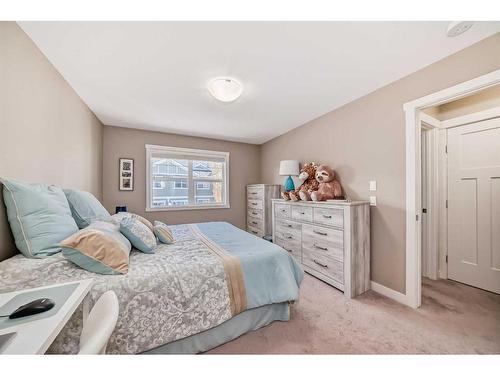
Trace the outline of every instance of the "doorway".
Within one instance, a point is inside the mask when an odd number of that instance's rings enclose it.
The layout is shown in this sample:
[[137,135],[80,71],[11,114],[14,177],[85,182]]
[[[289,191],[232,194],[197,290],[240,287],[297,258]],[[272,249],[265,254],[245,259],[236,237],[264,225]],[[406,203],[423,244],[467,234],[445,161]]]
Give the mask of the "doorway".
[[[422,276],[432,277],[432,261],[429,257],[430,253],[437,262],[437,278],[448,278],[448,246],[449,234],[448,221],[449,213],[446,204],[448,200],[448,186],[447,143],[448,129],[500,117],[499,108],[492,108],[468,114],[459,114],[453,118],[433,121],[431,107],[443,105],[471,96],[480,92],[500,85],[500,69],[488,74],[405,104],[406,126],[406,273],[406,304],[415,308],[421,306]],[[494,270],[491,283],[497,283],[496,269],[500,270],[500,253],[497,249],[500,242],[497,238],[495,229],[488,233],[483,230],[477,232],[476,242],[488,244],[474,250],[477,254],[482,253],[481,259],[490,258],[486,268]],[[472,213],[476,217],[494,217],[487,225],[484,219],[473,224],[478,228],[484,225],[495,226],[499,222],[496,204],[500,204],[497,194],[497,183],[500,179],[490,175],[490,184],[495,185],[488,191],[494,196],[489,204],[494,206],[491,210]],[[434,134],[434,143],[437,147],[437,156],[430,167],[428,162],[429,138],[430,134]],[[429,252],[429,237],[433,238],[430,244],[437,244],[437,250]],[[457,263],[470,262],[470,257],[461,259],[459,255]],[[461,210],[453,214],[462,219],[465,211]],[[429,183],[429,169],[436,181]],[[459,229],[453,232],[465,236],[467,232]],[[484,240],[485,236],[494,236],[490,242]],[[431,122],[431,129],[426,129],[425,122]],[[496,162],[495,154],[492,158],[483,160]],[[434,191],[432,195],[427,195],[430,186]],[[486,149],[476,144],[473,149]],[[464,191],[464,184],[460,184],[459,191]],[[433,235],[429,227],[436,229]],[[431,221],[435,222],[433,226],[428,226]],[[459,161],[464,156],[459,153]],[[463,226],[469,224],[458,221]],[[427,160],[422,164],[423,157]],[[426,121],[426,115],[431,119]],[[478,169],[485,169],[484,165]],[[460,142],[464,139],[461,135]],[[427,192],[421,192],[425,188]],[[455,254],[461,254],[453,250]]]

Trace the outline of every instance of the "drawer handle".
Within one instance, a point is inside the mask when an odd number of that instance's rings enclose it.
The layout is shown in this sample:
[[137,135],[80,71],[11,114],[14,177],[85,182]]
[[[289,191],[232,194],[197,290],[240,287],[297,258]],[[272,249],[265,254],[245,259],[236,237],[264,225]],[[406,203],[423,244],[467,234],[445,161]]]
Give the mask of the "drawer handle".
[[313,244],[314,247],[318,249],[327,251],[329,249],[326,247],[322,247],[316,244]]
[[285,235],[285,238],[290,239],[294,238],[293,237],[292,235]]
[[291,228],[292,228],[292,225],[291,224],[287,224],[288,227]]
[[293,251],[288,249],[284,249],[290,253],[294,252]]
[[252,221],[252,225],[253,224],[257,225],[259,223],[255,221]]
[[313,258],[313,262],[318,265],[324,268],[328,268],[328,265],[322,263],[314,259]]
[[300,212],[300,214],[305,215],[305,212]]
[[259,193],[256,192],[251,192],[251,194],[255,195]]
[[258,234],[258,232],[253,230],[251,230],[252,233],[257,234]]
[[251,204],[256,206],[258,204],[256,203],[251,203]]
[[330,215],[322,215],[323,217],[329,219],[333,217]]
[[257,215],[257,213],[256,212],[252,212],[253,215]]
[[286,212],[286,210],[284,209],[282,209],[281,212]]
[[317,230],[313,230],[313,233],[325,236],[327,236],[327,233],[318,231]]

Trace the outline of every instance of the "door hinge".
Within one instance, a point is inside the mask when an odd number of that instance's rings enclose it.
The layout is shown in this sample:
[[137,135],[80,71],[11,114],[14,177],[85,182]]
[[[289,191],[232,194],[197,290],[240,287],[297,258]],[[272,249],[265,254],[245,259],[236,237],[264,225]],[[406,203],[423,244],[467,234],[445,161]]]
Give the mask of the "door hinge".
[[445,258],[446,263],[448,263],[448,255],[446,255]]
[[446,207],[447,209],[448,207],[448,200],[445,201]]
[[420,220],[419,219],[419,215],[417,213],[416,217],[416,221]]
[[422,213],[427,213],[427,209],[425,208],[423,208],[422,211]]
[[448,153],[448,149],[446,144],[445,146],[445,151],[446,155]]

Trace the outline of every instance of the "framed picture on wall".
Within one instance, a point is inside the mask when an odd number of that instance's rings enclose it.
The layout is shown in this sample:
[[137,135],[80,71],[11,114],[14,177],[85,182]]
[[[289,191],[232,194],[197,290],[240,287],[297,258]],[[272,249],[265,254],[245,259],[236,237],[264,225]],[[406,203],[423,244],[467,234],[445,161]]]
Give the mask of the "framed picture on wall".
[[126,158],[119,158],[119,191],[134,191],[134,159]]

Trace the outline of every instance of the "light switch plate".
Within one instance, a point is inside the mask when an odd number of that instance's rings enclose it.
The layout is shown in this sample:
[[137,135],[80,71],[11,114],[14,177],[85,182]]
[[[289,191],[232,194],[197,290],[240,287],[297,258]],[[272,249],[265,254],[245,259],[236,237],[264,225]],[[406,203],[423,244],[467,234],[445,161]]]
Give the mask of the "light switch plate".
[[376,191],[377,189],[377,182],[374,180],[373,180],[369,182],[369,190],[372,191]]
[[370,205],[372,206],[376,206],[377,204],[376,196],[371,196],[369,197]]

